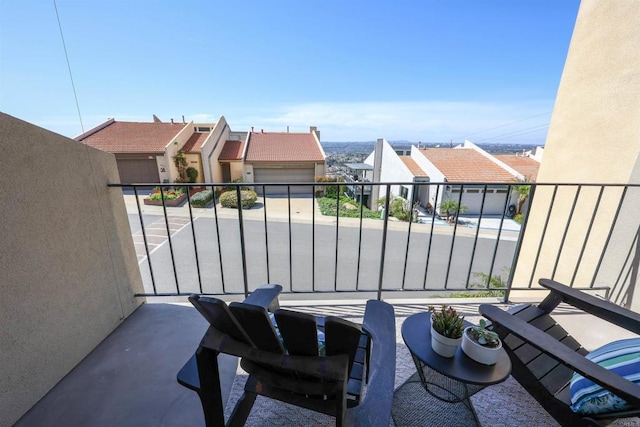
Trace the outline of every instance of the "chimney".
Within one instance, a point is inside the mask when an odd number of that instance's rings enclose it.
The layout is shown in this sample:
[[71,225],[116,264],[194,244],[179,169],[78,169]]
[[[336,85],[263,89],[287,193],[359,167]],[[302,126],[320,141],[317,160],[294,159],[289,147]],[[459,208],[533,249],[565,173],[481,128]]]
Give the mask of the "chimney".
[[169,119],[171,120],[171,124],[174,124],[174,119],[173,118]]
[[183,114],[182,117],[183,124],[186,124],[185,117]]
[[252,134],[254,132],[254,128],[252,125],[251,130]]
[[320,131],[318,131],[316,126],[311,126],[310,129],[310,133],[315,133],[318,140],[319,142],[320,140]]
[[289,133],[289,126],[287,126],[287,133]]
[[261,133],[265,134],[264,133],[264,129],[261,129]]

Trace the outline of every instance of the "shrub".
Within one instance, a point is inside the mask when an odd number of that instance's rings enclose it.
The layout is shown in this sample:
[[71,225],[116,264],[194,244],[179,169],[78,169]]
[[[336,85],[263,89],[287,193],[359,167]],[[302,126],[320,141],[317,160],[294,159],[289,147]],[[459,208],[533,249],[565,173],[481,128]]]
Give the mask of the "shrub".
[[523,219],[523,214],[516,214],[512,219],[517,222],[521,224]]
[[[342,196],[338,202],[333,198],[326,197],[317,199],[318,206],[322,214],[328,216],[336,216],[336,207],[338,204],[339,210],[339,216],[342,217],[360,218],[360,209],[361,207],[359,203],[344,196]],[[372,211],[365,206],[362,206],[362,214],[363,218],[380,219],[380,212]]]
[[207,189],[194,194],[191,198],[191,202],[192,206],[197,207],[204,207],[213,200],[213,190]]
[[[220,195],[220,203],[222,207],[236,208],[238,207],[237,192],[235,191],[228,191]],[[241,190],[241,203],[243,209],[247,209],[252,208],[258,198],[256,192],[249,190]]]
[[188,180],[188,182],[193,183],[195,183],[198,177],[199,173],[197,169],[193,167],[189,167],[186,169],[186,173]]
[[[176,199],[181,195],[179,194],[178,194],[174,191],[164,191],[164,200],[172,200]],[[160,192],[154,192],[147,198],[150,200],[160,201],[162,200],[162,196]]]

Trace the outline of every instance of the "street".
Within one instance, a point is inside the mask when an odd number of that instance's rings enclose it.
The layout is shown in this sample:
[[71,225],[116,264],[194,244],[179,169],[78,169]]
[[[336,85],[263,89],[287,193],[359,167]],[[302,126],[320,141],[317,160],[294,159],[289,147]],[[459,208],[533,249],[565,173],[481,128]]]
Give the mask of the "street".
[[[327,224],[291,223],[285,222],[269,221],[265,232],[265,222],[257,220],[244,220],[244,229],[248,289],[264,283],[279,283],[289,292],[333,291],[376,290],[378,286],[382,253],[382,232],[381,228],[362,228],[362,236],[358,227],[342,226],[336,231],[336,225]],[[226,218],[217,219],[209,217],[195,217],[192,227],[188,217],[170,216],[168,221],[171,232],[170,242],[166,237],[165,217],[154,215],[143,215],[157,293],[195,292],[214,293],[239,293],[244,289],[241,243],[238,220]],[[451,252],[453,227],[443,227],[447,232],[434,233],[430,244],[430,226],[414,224],[408,241],[408,231],[388,230],[384,257],[383,290],[416,289],[439,290],[464,288],[470,271],[489,273],[497,239],[483,234],[478,237],[474,253],[474,235],[469,233],[457,235]],[[146,293],[154,293],[154,288],[141,234],[138,215],[129,216]],[[501,239],[492,272],[493,276],[501,274],[510,267],[515,248],[515,239]],[[472,275],[469,282],[479,281]],[[197,264],[194,242],[197,247]],[[449,258],[451,262],[447,279]],[[172,262],[171,249],[175,257]]]

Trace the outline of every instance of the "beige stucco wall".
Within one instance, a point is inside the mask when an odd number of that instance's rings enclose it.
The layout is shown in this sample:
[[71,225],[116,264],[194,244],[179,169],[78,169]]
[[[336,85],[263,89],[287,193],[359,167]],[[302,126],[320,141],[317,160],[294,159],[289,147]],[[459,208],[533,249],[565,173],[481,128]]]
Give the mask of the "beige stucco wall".
[[241,161],[231,161],[230,163],[229,161],[230,168],[230,172],[231,180],[243,179],[244,181],[243,174],[243,162]]
[[224,116],[221,116],[212,130],[210,135],[201,148],[201,153],[203,166],[204,182],[222,182],[222,169],[220,164],[218,161],[218,157],[223,147],[226,140],[229,139],[229,135],[231,131]]
[[[640,2],[636,0],[582,0],[556,101],[537,181],[541,183],[559,182],[582,183],[640,183]],[[534,284],[541,277],[551,276],[577,188],[560,188],[551,210],[552,188],[538,188],[535,193],[528,225],[514,279],[514,286],[528,285],[547,213],[552,210],[535,275]],[[613,287],[613,298],[638,310],[640,297],[633,298],[635,284],[638,278],[638,250],[637,246],[639,193],[637,189],[630,188],[594,285]],[[564,283],[571,281],[600,189],[584,187],[581,191],[554,278]],[[574,285],[589,286],[603,249],[618,205],[621,189],[611,188],[604,192]]]
[[170,175],[169,181],[174,182],[179,176],[178,171],[173,159],[178,152],[184,145],[192,135],[194,132],[193,122],[191,122],[186,125],[179,125],[184,127],[165,147],[163,163],[168,165],[169,177]]
[[204,176],[200,154],[193,153],[191,154],[186,154],[186,158],[188,163],[188,167],[193,167],[198,170],[198,176],[196,182],[200,183],[205,181],[203,179]]
[[114,156],[0,113],[0,172],[1,176],[0,195],[0,257],[3,269],[0,283],[0,425],[11,425],[46,393],[132,312],[142,302],[132,295],[143,290],[121,190],[107,187],[108,183],[120,182]]

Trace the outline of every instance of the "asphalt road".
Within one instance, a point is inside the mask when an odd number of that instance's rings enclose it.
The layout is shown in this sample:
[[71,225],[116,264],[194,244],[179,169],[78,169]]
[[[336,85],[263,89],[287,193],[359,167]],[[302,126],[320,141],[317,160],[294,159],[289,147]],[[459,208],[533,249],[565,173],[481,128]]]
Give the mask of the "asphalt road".
[[[342,290],[376,290],[383,264],[383,288],[387,290],[404,289],[440,290],[464,287],[470,271],[488,273],[493,261],[496,244],[496,237],[480,237],[474,247],[475,237],[467,235],[452,236],[453,227],[445,228],[448,232],[431,234],[415,226],[410,234],[406,231],[388,230],[386,248],[382,255],[382,230],[377,228],[363,228],[362,233],[355,227],[302,223],[268,222],[266,231],[264,221],[244,220],[244,236],[248,289],[264,283],[280,283],[286,290],[299,292]],[[155,284],[154,288],[139,225],[139,218],[135,215],[129,215],[146,293],[202,292],[209,293],[242,292],[244,285],[241,243],[238,220],[218,218],[202,217],[194,219],[192,227],[188,217],[169,217],[171,240],[167,239],[166,223],[162,216],[145,215],[144,219]],[[492,275],[500,274],[511,265],[515,247],[514,239],[503,239],[498,245]],[[478,280],[471,275],[471,282]]]

